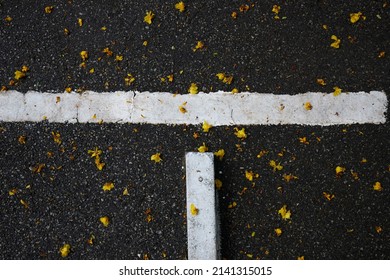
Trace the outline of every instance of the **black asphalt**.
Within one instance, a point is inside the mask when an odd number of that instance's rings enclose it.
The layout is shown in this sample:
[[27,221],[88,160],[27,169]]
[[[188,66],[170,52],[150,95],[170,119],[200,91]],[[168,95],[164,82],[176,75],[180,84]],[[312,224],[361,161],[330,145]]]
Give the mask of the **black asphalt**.
[[[219,192],[221,224],[222,257],[228,259],[326,259],[390,259],[390,244],[388,204],[390,197],[389,123],[378,125],[352,125],[324,127],[286,126],[245,126],[248,138],[240,141],[234,134],[234,127],[215,127],[205,134],[199,126],[166,126],[162,125],[11,123],[0,124],[0,259],[61,259],[59,249],[66,243],[71,245],[69,259],[186,259],[185,188],[183,158],[186,151],[195,151],[204,142],[212,152],[222,148],[227,152],[222,162],[217,160],[216,175],[224,184]],[[344,91],[381,90],[390,93],[389,49],[390,5],[385,1],[301,1],[297,4],[284,1],[185,1],[186,11],[181,13],[173,7],[177,1],[157,1],[0,1],[0,86],[24,92],[28,90],[62,92],[68,87],[77,90],[111,91],[118,90],[163,91],[186,94],[191,83],[196,83],[202,91],[231,90],[295,94],[308,91],[331,92],[336,85]],[[101,161],[106,164],[100,172],[87,151],[96,147],[102,150]],[[13,74],[24,65],[30,67],[26,77],[15,82]],[[221,83],[215,75],[221,72],[234,76],[231,85]],[[291,219],[283,220],[277,211],[285,204],[291,212]],[[360,12],[367,18],[350,24],[350,13]],[[150,26],[143,21],[146,11],[153,11],[155,16]],[[340,49],[330,47],[332,34],[341,39]],[[80,67],[82,50],[89,51],[85,69]],[[159,151],[163,161],[157,164],[150,160],[150,156]],[[281,164],[284,169],[273,171],[269,163],[272,159]],[[245,178],[245,170],[260,174],[251,182]],[[125,85],[124,79],[129,72],[137,79],[130,85]],[[102,187],[105,182],[114,182],[114,190],[103,192]],[[51,132],[60,132],[62,144],[54,142]],[[105,228],[98,220],[107,215],[111,223]],[[298,178],[286,183],[283,174],[293,174]],[[274,18],[273,5],[280,5],[279,19]],[[345,167],[345,172],[340,176],[336,176],[336,166]],[[175,75],[172,83],[159,79],[171,74]],[[204,48],[192,51],[198,41],[204,42]],[[373,184],[381,182],[382,191],[374,191]],[[33,171],[40,164],[46,164],[39,173]],[[325,87],[316,83],[319,78],[325,79]],[[113,52],[112,57],[101,51],[106,48]],[[22,134],[26,139],[24,145],[17,140]],[[45,13],[46,6],[54,6],[50,14]],[[256,156],[263,150],[269,151],[262,158]],[[248,5],[248,11],[240,11],[240,5]],[[331,200],[325,199],[324,192],[335,197]],[[122,61],[115,61],[116,54],[124,57]],[[276,228],[283,230],[279,237],[275,232]],[[78,25],[77,18],[83,19],[83,26]],[[238,14],[235,20],[231,15],[234,10]],[[305,136],[308,144],[298,141]]]

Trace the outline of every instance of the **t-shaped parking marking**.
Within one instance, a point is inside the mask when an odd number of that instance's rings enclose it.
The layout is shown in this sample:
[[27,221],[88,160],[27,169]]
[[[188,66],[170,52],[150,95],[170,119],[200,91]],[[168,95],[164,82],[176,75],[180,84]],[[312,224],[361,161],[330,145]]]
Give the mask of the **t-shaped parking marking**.
[[188,245],[188,260],[217,260],[219,255],[217,213],[216,204],[216,196],[214,184],[214,157],[213,153],[204,153],[190,152],[186,154],[186,169],[187,223]]

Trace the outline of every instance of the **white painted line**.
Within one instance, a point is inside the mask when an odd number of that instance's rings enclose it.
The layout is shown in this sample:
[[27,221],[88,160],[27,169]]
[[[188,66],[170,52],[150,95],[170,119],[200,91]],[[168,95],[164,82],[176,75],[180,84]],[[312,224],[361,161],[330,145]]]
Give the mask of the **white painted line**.
[[[215,126],[226,125],[267,125],[290,124],[313,125],[326,125],[374,123],[376,124],[385,123],[388,104],[386,93],[379,91],[342,93],[336,97],[331,93],[319,93],[311,92],[293,95],[281,95],[243,92],[235,94],[222,92],[176,95],[170,93],[156,92],[111,92],[99,93],[87,91],[82,94],[72,93],[41,93],[30,91],[25,94],[15,91],[0,92],[0,121],[10,122],[30,121],[35,122],[45,120],[52,122],[99,122],[138,123],[163,124],[199,124],[205,121]],[[305,102],[310,102],[312,109],[307,111],[304,107]]]
[[188,260],[216,260],[219,256],[218,232],[217,231],[216,197],[214,183],[214,157],[213,153],[200,153],[190,152],[186,154],[186,171],[187,225],[188,255]]

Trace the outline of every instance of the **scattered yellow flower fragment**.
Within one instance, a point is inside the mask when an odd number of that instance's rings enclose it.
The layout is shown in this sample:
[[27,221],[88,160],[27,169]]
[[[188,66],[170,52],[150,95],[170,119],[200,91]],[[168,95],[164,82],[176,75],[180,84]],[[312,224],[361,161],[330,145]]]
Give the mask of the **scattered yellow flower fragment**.
[[254,178],[258,178],[259,176],[259,174],[255,174],[254,172],[250,170],[251,171],[246,170],[245,173],[246,180],[247,178],[249,181],[253,181]]
[[9,190],[9,194],[10,196],[14,196],[18,191],[18,190],[14,188],[14,189]]
[[208,151],[208,147],[206,146],[204,142],[203,141],[203,145],[198,148],[198,151],[201,153],[207,152]]
[[88,58],[88,52],[84,50],[80,52],[80,55],[83,61],[86,61]]
[[29,208],[29,206],[27,202],[22,199],[20,199],[20,203],[26,208]]
[[257,156],[257,158],[260,158],[267,154],[269,152],[266,150],[261,150]]
[[214,152],[214,155],[220,160],[222,160],[225,154],[225,153],[224,149],[221,149],[216,152]]
[[382,187],[380,182],[375,182],[374,186],[373,184],[373,189],[376,191],[382,191],[383,188]]
[[247,135],[245,131],[245,128],[239,129],[236,127],[234,128],[235,132],[234,133],[237,137],[238,138],[243,139],[247,138]]
[[116,55],[115,60],[116,61],[123,61],[123,56],[119,55]]
[[195,47],[193,49],[194,52],[200,49],[203,49],[204,47],[204,43],[201,41],[197,41],[197,43]]
[[313,107],[311,103],[310,102],[306,102],[304,105],[304,108],[309,111],[310,109],[311,111]]
[[82,27],[83,25],[83,19],[79,18],[78,19],[77,21],[79,26]]
[[161,154],[159,153],[155,153],[157,154],[153,154],[150,159],[156,163],[158,163],[162,161],[161,157],[160,156]]
[[49,6],[45,7],[44,11],[45,11],[46,14],[48,14],[52,13],[54,6]]
[[382,232],[382,228],[379,226],[375,226],[375,229],[377,233],[381,233]]
[[12,17],[8,16],[6,18],[5,16],[5,21],[10,22],[13,20]]
[[72,89],[71,87],[67,87],[66,89],[65,87],[65,91],[68,93],[69,93],[73,90]]
[[336,35],[332,35],[331,38],[334,42],[333,43],[332,42],[330,46],[337,49],[340,47],[341,40],[337,38],[337,36]]
[[359,13],[351,13],[350,16],[350,21],[351,23],[355,23],[360,20],[361,17],[364,21],[366,18],[367,17],[363,16],[362,12],[357,12]]
[[187,113],[187,110],[184,106],[186,105],[180,105],[179,107],[179,111],[184,114],[185,113]]
[[217,190],[220,190],[222,187],[222,181],[219,179],[215,179],[215,186]]
[[27,75],[23,72],[18,70],[16,70],[14,74],[15,74],[14,76],[15,80],[20,80],[20,79],[25,77]]
[[59,132],[52,132],[51,135],[52,133],[53,140],[56,144],[60,145],[62,143],[61,136]]
[[60,249],[60,251],[61,257],[65,258],[66,257],[69,255],[71,246],[68,244],[64,244]]
[[234,19],[236,19],[238,15],[236,11],[234,11],[231,13],[231,17]]
[[130,73],[129,72],[125,78],[124,77],[125,83],[125,85],[129,86],[135,81],[135,77],[132,77],[134,76]]
[[212,128],[212,125],[211,125],[205,121],[204,121],[202,125],[203,132],[209,132],[210,128]]
[[277,236],[279,236],[283,233],[282,232],[281,228],[277,228],[274,230]]
[[104,227],[108,227],[108,226],[110,222],[108,217],[106,216],[102,216],[104,217],[100,217],[100,219],[99,219],[101,223],[102,223]]
[[334,90],[333,95],[336,96],[340,95],[342,91],[342,89],[336,86],[337,87],[333,87]]
[[102,162],[101,163],[100,158],[96,158],[95,160],[95,164],[97,168],[97,169],[101,171],[105,165],[106,164]]
[[144,18],[144,22],[145,22],[150,25],[151,23],[152,25],[152,21],[155,15],[152,11],[147,11],[145,16]]
[[385,51],[381,51],[378,56],[378,58],[384,58],[385,56]]
[[128,188],[126,188],[124,189],[122,194],[125,196],[125,195],[128,196],[129,194]]
[[278,5],[273,5],[272,11],[275,15],[274,19],[275,17],[275,19],[279,19],[279,16],[278,15],[280,11],[281,7]]
[[234,94],[238,93],[240,91],[236,88],[233,88],[231,92]]
[[340,176],[344,173],[346,169],[344,167],[338,166],[337,166],[335,170],[336,171],[336,175],[339,176]]
[[317,84],[324,86],[326,85],[326,83],[324,79],[320,78],[317,79]]
[[231,84],[233,80],[233,76],[229,76],[224,74],[225,73],[220,73],[216,74],[216,75],[220,81],[221,80],[224,83],[229,85]]
[[228,208],[231,209],[236,207],[237,205],[238,204],[234,201],[228,205]]
[[284,204],[282,208],[278,210],[278,214],[280,214],[282,218],[282,219],[286,220],[291,218],[291,214],[290,210],[287,210],[287,206],[285,205]]
[[21,135],[20,137],[19,135],[18,142],[23,145],[26,144],[26,137],[24,135]]
[[29,71],[29,67],[25,65],[24,64],[21,68],[21,71],[25,73]]
[[198,92],[198,88],[196,83],[191,83],[190,88],[189,86],[188,92],[191,94],[197,94]]
[[185,5],[183,1],[181,1],[175,4],[175,8],[181,12],[184,12],[185,10]]
[[280,163],[276,163],[274,160],[270,160],[269,164],[273,169],[274,173],[277,169],[279,171],[283,169],[283,166],[280,165]]
[[298,177],[292,174],[283,174],[283,179],[287,182],[289,182],[294,179],[297,180],[298,178]]
[[191,215],[195,216],[198,215],[199,211],[199,208],[198,210],[192,202],[190,206],[190,211]]
[[309,144],[309,142],[308,142],[306,137],[301,137],[300,139],[299,137],[299,142],[305,144]]
[[102,153],[102,152],[99,148],[95,147],[94,150],[88,150],[88,154],[90,154],[92,158],[97,157],[99,157]]
[[304,256],[300,256],[296,259],[299,260],[304,260]]
[[107,47],[105,48],[104,48],[102,52],[106,54],[108,56],[112,56],[113,54],[113,52]]
[[102,188],[104,192],[109,191],[110,191],[114,188],[114,184],[112,182],[108,182],[104,184]]
[[102,32],[103,31],[106,31],[108,29],[106,28],[108,27],[105,26],[101,27]]
[[328,200],[330,201],[336,196],[334,194],[326,193],[328,192],[323,192],[323,196]]

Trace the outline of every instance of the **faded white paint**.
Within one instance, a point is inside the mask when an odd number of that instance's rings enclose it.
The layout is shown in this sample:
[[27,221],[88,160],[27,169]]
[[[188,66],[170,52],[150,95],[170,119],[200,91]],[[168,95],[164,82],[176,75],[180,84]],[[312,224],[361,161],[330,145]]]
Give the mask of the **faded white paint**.
[[[52,122],[78,122],[82,123],[99,121],[125,123],[176,124],[199,124],[205,121],[215,126],[226,125],[264,125],[291,124],[314,125],[329,125],[361,123],[385,123],[388,103],[386,93],[378,91],[345,93],[335,96],[331,93],[317,93],[311,92],[293,95],[282,95],[255,93],[246,92],[234,94],[226,92],[221,92],[178,95],[160,92],[111,92],[99,93],[88,91],[81,94],[75,93],[42,93],[30,91],[25,94],[15,91],[0,92],[0,121],[10,122],[21,121],[30,121],[35,122],[45,120]],[[311,102],[312,110],[306,110],[303,105],[307,102]],[[179,110],[180,105],[186,110],[185,114]]]

